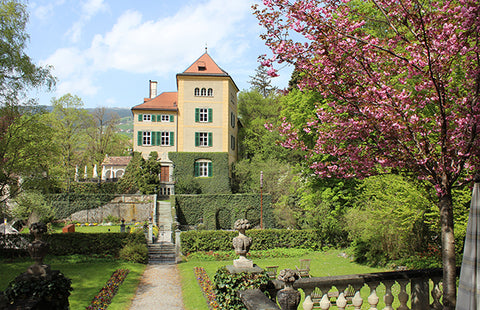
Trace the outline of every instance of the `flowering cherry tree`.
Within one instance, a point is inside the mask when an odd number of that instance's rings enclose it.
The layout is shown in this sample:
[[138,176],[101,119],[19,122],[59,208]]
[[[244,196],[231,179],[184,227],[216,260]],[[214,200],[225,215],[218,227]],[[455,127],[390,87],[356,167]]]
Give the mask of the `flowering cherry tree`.
[[[286,122],[278,129],[285,135],[285,147],[306,150],[312,167],[320,177],[364,177],[393,169],[412,174],[431,183],[436,189],[442,229],[442,248],[444,272],[444,309],[454,309],[456,296],[455,245],[453,232],[452,187],[470,180],[474,171],[480,167],[480,7],[477,0],[435,1],[411,0],[372,0],[368,1],[332,0],[264,0],[262,6],[254,6],[255,14],[266,31],[262,36],[274,56],[262,56],[262,64],[270,67],[269,74],[276,76],[275,63],[292,63],[303,77],[298,85],[302,89],[312,89],[321,93],[327,104],[318,107],[315,118],[303,125],[303,131],[316,134],[317,140],[313,146],[302,143],[292,125]],[[327,160],[315,161],[319,154],[328,154]]]

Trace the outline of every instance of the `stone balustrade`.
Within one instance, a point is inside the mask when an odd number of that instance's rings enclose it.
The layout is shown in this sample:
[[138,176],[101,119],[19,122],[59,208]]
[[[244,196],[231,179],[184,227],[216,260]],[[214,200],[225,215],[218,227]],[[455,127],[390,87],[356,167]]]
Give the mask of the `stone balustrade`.
[[[413,310],[442,309],[441,299],[442,295],[441,286],[443,271],[439,268],[435,269],[413,270],[352,275],[323,277],[302,278],[296,281],[292,287],[302,290],[305,294],[305,301],[299,306],[305,310],[318,309],[326,310],[332,308],[334,300],[336,309],[345,309],[348,303],[350,309],[365,309],[364,303],[368,303],[369,309],[376,309],[381,297],[385,303],[384,310],[393,310],[393,303],[397,300],[399,304],[395,309],[404,310],[409,309]],[[273,285],[270,291],[275,296],[275,292],[283,288],[283,282],[276,280],[272,280]],[[382,291],[386,291],[383,296],[379,296],[378,287],[383,284]],[[365,287],[369,287],[368,294],[363,290],[361,295],[360,290]],[[396,290],[391,289],[396,285]],[[459,267],[456,274],[459,275]]]

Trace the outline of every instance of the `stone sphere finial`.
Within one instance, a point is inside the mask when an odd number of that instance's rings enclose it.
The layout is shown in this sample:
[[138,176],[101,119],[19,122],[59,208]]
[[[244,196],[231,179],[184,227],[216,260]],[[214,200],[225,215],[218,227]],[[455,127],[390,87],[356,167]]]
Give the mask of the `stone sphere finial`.
[[235,230],[244,231],[248,229],[250,229],[251,226],[248,220],[246,219],[238,219],[234,224],[234,228]]

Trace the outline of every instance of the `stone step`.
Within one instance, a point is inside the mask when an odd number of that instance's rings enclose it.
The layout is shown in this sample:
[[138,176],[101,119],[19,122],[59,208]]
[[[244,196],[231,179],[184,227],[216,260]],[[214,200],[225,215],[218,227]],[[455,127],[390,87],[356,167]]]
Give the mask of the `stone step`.
[[176,254],[175,245],[171,243],[167,242],[160,242],[158,243],[148,244],[148,253],[149,263],[154,264],[176,264]]

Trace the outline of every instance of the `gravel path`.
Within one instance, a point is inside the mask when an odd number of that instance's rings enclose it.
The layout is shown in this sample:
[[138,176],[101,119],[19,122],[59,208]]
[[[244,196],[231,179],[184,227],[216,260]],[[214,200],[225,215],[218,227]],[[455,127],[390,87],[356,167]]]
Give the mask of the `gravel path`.
[[179,272],[176,265],[148,265],[145,270],[141,280],[134,299],[130,308],[130,310],[148,310],[152,309],[159,310],[184,310],[183,302],[182,298]]

